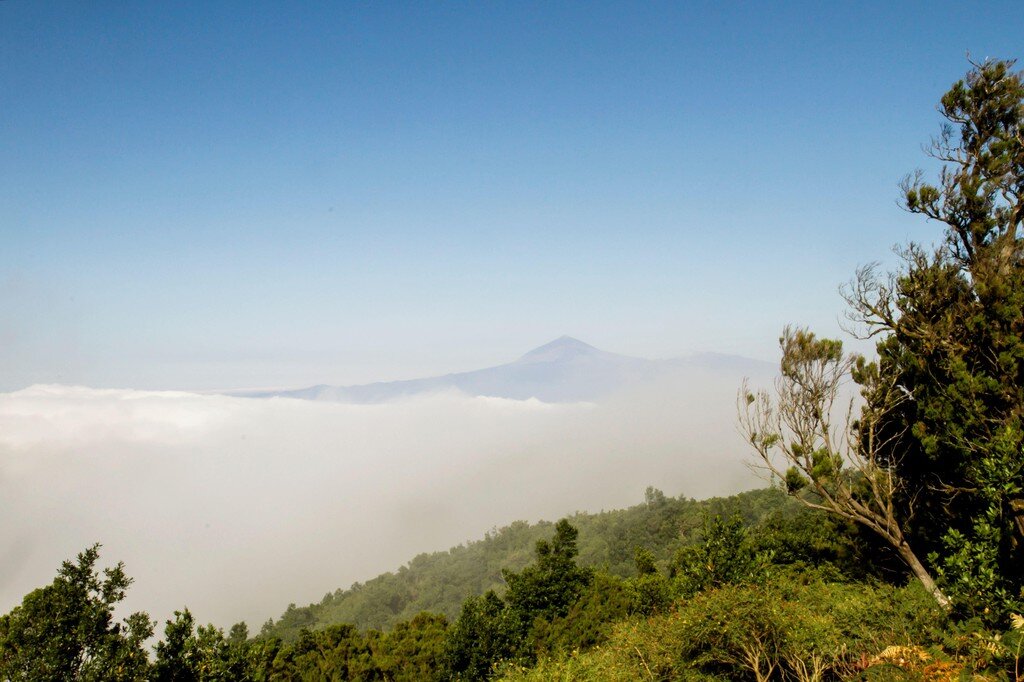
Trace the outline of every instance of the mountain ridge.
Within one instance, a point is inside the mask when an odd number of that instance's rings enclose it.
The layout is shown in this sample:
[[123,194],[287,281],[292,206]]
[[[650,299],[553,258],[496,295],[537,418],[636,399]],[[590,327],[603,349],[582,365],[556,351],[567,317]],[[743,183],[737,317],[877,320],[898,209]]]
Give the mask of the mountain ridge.
[[676,376],[697,371],[725,371],[731,378],[740,373],[761,374],[770,364],[739,356],[715,353],[701,353],[679,358],[653,360],[604,351],[571,336],[562,336],[529,351],[511,362],[485,368],[422,378],[342,386],[323,384],[288,390],[254,391],[232,391],[231,395],[253,398],[289,398],[362,404],[373,404],[420,395],[453,391],[466,395],[526,400],[531,398],[553,403],[594,401],[637,384],[649,383],[668,376]]

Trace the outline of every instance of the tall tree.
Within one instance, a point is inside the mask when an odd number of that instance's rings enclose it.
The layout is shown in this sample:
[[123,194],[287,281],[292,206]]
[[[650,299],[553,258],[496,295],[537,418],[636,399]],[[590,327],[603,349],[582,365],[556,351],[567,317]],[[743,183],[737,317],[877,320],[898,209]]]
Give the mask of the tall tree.
[[[943,243],[930,250],[914,244],[904,250],[902,271],[883,279],[871,268],[862,269],[847,292],[854,318],[865,335],[877,337],[878,374],[896,386],[906,398],[879,418],[878,429],[887,435],[878,452],[903,483],[899,501],[913,507],[912,540],[930,552],[935,570],[964,615],[1006,612],[1024,588],[1024,301],[1024,255],[1021,230],[1024,219],[1024,82],[1011,61],[988,61],[974,67],[943,96],[939,109],[947,121],[929,151],[943,165],[935,183],[926,182],[921,171],[907,178],[902,185],[906,209],[943,225]],[[878,409],[879,401],[868,391],[866,413]]]
[[[815,338],[810,332],[788,330],[783,338],[782,378],[775,396],[744,392],[740,420],[762,460],[803,500],[868,527],[890,544],[941,603],[947,592],[960,614],[999,617],[1015,606],[1024,584],[1024,264],[1021,229],[1024,218],[1024,83],[1010,60],[978,63],[942,97],[939,109],[946,121],[929,151],[943,165],[935,183],[926,182],[922,171],[909,176],[901,186],[906,209],[943,224],[943,239],[936,249],[913,244],[900,251],[903,262],[898,272],[882,277],[873,265],[860,269],[845,293],[859,334],[876,340],[877,362],[844,356],[838,342]],[[857,419],[830,420],[841,383],[849,376],[859,384],[865,403]]]
[[488,679],[494,673],[496,665],[503,661],[531,662],[535,655],[531,632],[537,624],[565,616],[593,579],[593,571],[576,564],[578,530],[563,518],[556,523],[553,540],[539,540],[535,547],[535,562],[517,573],[509,570],[501,571],[507,587],[503,600],[491,590],[481,597],[471,598],[464,602],[460,616],[448,631],[445,649],[447,676],[453,679],[472,680]]
[[535,548],[536,562],[518,573],[503,569],[502,574],[508,588],[504,599],[511,613],[528,628],[535,618],[549,619],[565,615],[569,608],[578,598],[593,576],[592,570],[578,566],[576,562],[578,530],[564,518],[556,523],[554,536],[551,541],[539,540]]

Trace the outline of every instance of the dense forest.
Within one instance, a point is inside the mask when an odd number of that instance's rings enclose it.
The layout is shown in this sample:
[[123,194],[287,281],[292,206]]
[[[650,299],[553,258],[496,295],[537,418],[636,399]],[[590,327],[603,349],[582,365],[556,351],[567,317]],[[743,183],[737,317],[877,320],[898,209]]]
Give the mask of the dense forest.
[[[863,592],[876,608],[896,597],[905,601],[900,618],[926,620],[936,607],[920,589],[894,587],[903,577],[897,563],[869,560],[879,550],[872,538],[852,525],[801,505],[776,487],[702,501],[670,497],[650,487],[642,504],[623,510],[575,515],[556,524],[519,522],[488,534],[486,539],[434,554],[418,556],[398,571],[326,596],[319,604],[290,608],[253,638],[241,622],[225,632],[212,626],[198,626],[187,609],[166,624],[151,665],[140,647],[153,630],[145,614],[135,614],[117,625],[111,613],[130,582],[120,567],[97,571],[98,549],[92,547],[64,566],[54,583],[33,593],[0,624],[7,664],[15,679],[42,679],[34,670],[64,671],[83,679],[107,679],[112,666],[123,672],[122,680],[148,675],[155,679],[485,679],[497,671],[513,676],[550,674],[529,668],[541,660],[550,667],[557,656],[573,655],[563,663],[579,667],[579,652],[614,643],[617,629],[626,622],[655,624],[675,610],[676,601],[730,586],[788,585],[793,589],[813,578],[846,595]],[[28,626],[42,618],[53,619],[54,625],[82,633],[80,660],[61,662],[61,647],[48,648]],[[629,679],[636,671],[630,666],[621,673]]]
[[[1024,649],[1024,254],[1020,232],[1024,220],[1024,80],[1011,61],[979,62],[942,97],[939,109],[948,122],[929,150],[944,167],[933,185],[919,172],[902,184],[903,207],[942,226],[936,246],[907,245],[895,273],[863,268],[845,290],[853,332],[876,342],[876,359],[845,353],[841,343],[795,326],[782,332],[780,377],[773,391],[741,389],[738,402],[740,429],[772,486],[728,498],[699,501],[672,498],[651,487],[643,503],[627,510],[576,515],[553,524],[516,524],[490,533],[484,540],[412,560],[398,571],[325,596],[320,603],[290,608],[255,634],[241,623],[225,631],[198,624],[187,609],[167,623],[151,655],[146,646],[157,625],[143,612],[116,621],[114,611],[132,582],[120,564],[100,570],[98,545],[63,564],[53,582],[28,594],[20,606],[0,618],[0,678],[14,680],[542,680],[559,679],[638,680],[1020,679]],[[851,380],[863,398],[844,420],[840,389]]]
[[[351,623],[362,629],[388,629],[425,611],[456,618],[466,598],[504,588],[503,570],[520,571],[533,560],[535,543],[551,535],[553,523],[530,524],[521,521],[488,533],[485,539],[452,548],[446,552],[420,555],[394,573],[387,573],[348,589],[326,594],[320,602],[303,607],[292,606],[278,619],[264,624],[260,636],[293,641],[303,628],[313,629],[336,623]],[[705,515],[740,516],[747,525],[755,525],[772,513],[793,513],[799,510],[779,491],[764,490],[702,501],[666,497],[660,490],[648,488],[644,503],[628,509],[594,514],[578,513],[567,520],[579,530],[578,563],[623,579],[635,575],[634,551],[638,546],[649,550],[660,565],[667,566],[675,551],[694,538]]]

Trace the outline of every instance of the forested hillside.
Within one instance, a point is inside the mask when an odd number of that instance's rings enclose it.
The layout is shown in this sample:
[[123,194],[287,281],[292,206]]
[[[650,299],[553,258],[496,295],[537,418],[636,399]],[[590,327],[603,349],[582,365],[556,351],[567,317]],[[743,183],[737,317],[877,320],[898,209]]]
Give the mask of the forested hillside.
[[[500,674],[533,679],[580,674],[593,679],[608,679],[602,669],[611,666],[617,679],[632,679],[638,664],[660,667],[669,678],[685,669],[664,648],[679,639],[699,635],[677,629],[683,603],[697,620],[743,616],[734,626],[742,630],[753,616],[780,607],[770,599],[801,601],[796,626],[816,608],[831,609],[842,601],[854,622],[841,631],[825,631],[841,653],[847,645],[866,652],[878,642],[917,642],[929,632],[922,623],[941,616],[922,591],[898,586],[906,577],[894,562],[878,559],[878,547],[854,526],[799,504],[776,487],[705,500],[669,497],[650,487],[643,503],[624,510],[577,514],[557,523],[517,524],[488,534],[484,540],[416,558],[401,570],[327,596],[320,604],[292,608],[253,639],[242,622],[225,632],[213,626],[199,626],[186,608],[166,623],[151,664],[141,646],[154,627],[145,614],[131,614],[122,625],[113,621],[113,610],[131,582],[119,566],[100,572],[96,547],[65,563],[53,583],[28,595],[22,605],[0,620],[0,670],[25,671],[11,679],[43,679],[54,671],[67,671],[66,679],[186,679],[250,680],[315,679],[403,680],[484,679]],[[49,638],[68,628],[74,630],[72,650]],[[832,651],[834,668],[849,657]],[[41,618],[47,619],[49,631],[31,626]],[[124,674],[108,677],[112,666]]]
[[[352,623],[361,628],[388,628],[425,610],[456,618],[465,599],[493,589],[503,591],[502,569],[520,570],[532,560],[535,542],[551,534],[553,522],[518,523],[489,532],[484,539],[431,554],[421,554],[396,571],[327,595],[318,603],[302,607],[290,606],[278,620],[265,623],[260,635],[292,641],[303,628],[316,628],[338,623]],[[581,565],[600,569],[623,579],[635,575],[634,552],[639,547],[649,550],[659,565],[665,566],[680,546],[697,541],[703,515],[740,516],[748,526],[801,513],[800,506],[775,489],[755,490],[732,497],[701,500],[668,497],[658,490],[649,487],[643,503],[623,510],[576,514],[567,518],[579,531],[579,557]]]

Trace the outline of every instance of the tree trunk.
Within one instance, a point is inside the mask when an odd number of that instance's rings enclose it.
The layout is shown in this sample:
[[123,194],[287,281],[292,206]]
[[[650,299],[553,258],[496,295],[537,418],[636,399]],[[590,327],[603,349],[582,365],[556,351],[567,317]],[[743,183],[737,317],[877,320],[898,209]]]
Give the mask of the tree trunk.
[[1010,498],[1009,505],[1012,511],[1016,529],[1016,533],[1013,539],[1014,545],[1018,545],[1024,536],[1024,498],[1016,496]]
[[904,541],[896,547],[899,554],[911,570],[915,577],[919,579],[928,592],[932,595],[940,607],[946,610],[950,609],[950,601],[939,588],[930,574],[907,543]]

